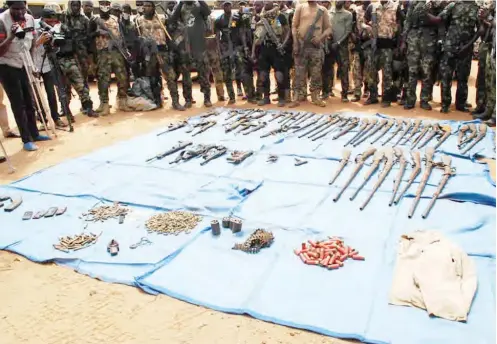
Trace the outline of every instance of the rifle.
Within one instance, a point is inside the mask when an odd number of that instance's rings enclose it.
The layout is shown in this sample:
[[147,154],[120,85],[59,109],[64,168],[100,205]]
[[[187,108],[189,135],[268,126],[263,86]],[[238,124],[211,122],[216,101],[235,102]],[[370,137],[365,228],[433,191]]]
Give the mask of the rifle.
[[478,135],[461,153],[461,154],[465,154],[470,150],[479,142],[486,136],[487,130],[487,125],[482,123],[482,124],[479,125],[479,131]]
[[347,123],[356,123],[356,125],[359,121],[359,119],[354,117],[352,118],[348,118],[344,119],[344,121],[336,127],[334,128],[332,128],[325,132],[320,135],[316,136],[319,132],[323,132],[321,130],[316,133],[313,134],[312,137],[313,135],[312,141],[315,141],[319,139],[324,137],[330,133],[335,131],[335,130],[339,128],[343,128]]
[[411,150],[413,150],[416,146],[422,139],[430,129],[431,125],[426,125],[421,131],[419,135],[417,137],[413,142],[411,146]]
[[[216,146],[214,147],[213,147],[209,150],[205,152],[202,156],[204,160],[199,164],[202,166],[215,159],[222,156],[227,152],[227,148],[223,146]],[[213,153],[211,152],[214,151]]]
[[271,119],[267,122],[271,122],[281,117],[282,117],[286,116],[284,114],[284,112],[280,112],[273,114]]
[[159,136],[169,132],[177,130],[184,127],[188,124],[188,121],[182,121],[180,122],[175,124],[171,123],[168,126],[167,130],[166,130],[162,132],[157,134],[157,136]]
[[421,120],[415,120],[412,129],[408,137],[404,140],[402,144],[405,144],[411,140],[418,132],[421,126],[422,122]]
[[[311,43],[315,31],[317,27],[316,26],[318,22],[321,18],[324,12],[321,8],[319,8],[315,17],[311,25],[305,35],[299,50],[299,54],[301,55],[304,50],[305,45]],[[292,43],[294,44],[298,44],[298,42],[296,41]]]
[[376,148],[372,147],[371,147],[355,158],[356,165],[351,175],[343,187],[335,197],[332,201],[337,202],[342,194],[354,179],[365,163],[366,160],[376,152]]
[[430,141],[437,135],[441,132],[441,128],[440,128],[439,124],[433,124],[432,127],[431,131],[426,137],[425,141],[417,147],[420,149],[427,145],[428,142]]
[[440,133],[444,133],[438,138],[438,142],[434,147],[434,148],[436,151],[451,134],[451,130],[450,126],[445,127],[447,128],[442,128],[440,132]]
[[[389,206],[391,206],[394,202],[395,196],[397,192],[403,177],[407,163],[407,161],[404,156],[401,148],[395,147],[394,149],[397,160],[399,163],[399,170],[395,178],[393,189],[393,192],[391,198],[389,202]],[[419,155],[419,152],[414,153]]]
[[305,122],[307,120],[314,116],[314,114],[312,113],[304,113],[301,118],[293,122],[293,125],[297,126],[298,125]]
[[225,118],[225,122],[234,117],[241,114],[242,113],[246,111],[244,110],[230,110],[226,119]]
[[375,143],[381,138],[392,128],[395,123],[395,121],[393,120],[388,120],[386,125],[385,125],[383,129],[377,137],[372,141],[369,143],[373,144]]
[[[360,136],[363,131],[369,126],[369,121],[366,117],[365,119],[363,119],[361,124],[356,134],[351,138],[344,144],[344,147],[348,145]],[[342,135],[338,136],[339,137]]]
[[[359,124],[359,120],[358,119],[355,121],[353,121],[349,123],[346,127],[332,137],[333,140],[335,140],[342,136],[346,134],[351,130],[355,128]],[[366,118],[361,125],[361,126],[359,129],[359,131],[367,125],[368,120]],[[344,147],[346,146],[345,144]]]
[[366,174],[362,183],[355,191],[350,198],[350,202],[351,201],[355,198],[362,188],[363,188],[370,178],[378,168],[385,156],[385,153],[382,151],[376,151],[373,157],[373,162],[370,168]]
[[463,138],[464,140],[467,131],[469,131],[469,127],[466,123],[465,125],[463,125],[459,128],[458,137],[458,147],[462,146]]
[[405,126],[401,133],[400,137],[399,138],[395,144],[392,146],[394,147],[400,143],[404,138],[405,135],[413,128],[414,124],[414,122],[407,121]]
[[266,122],[262,122],[260,123],[249,130],[244,132],[243,135],[247,135],[251,133],[255,132],[267,126],[267,124]]
[[348,163],[350,158],[351,152],[350,150],[346,150],[346,149],[342,151],[342,160],[341,158],[339,167],[334,175],[331,179],[329,183],[329,185],[332,185],[337,178]]
[[99,27],[99,28],[108,33],[110,39],[113,45],[109,47],[109,50],[111,50],[112,46],[115,46],[118,50],[121,55],[122,55],[126,62],[131,63],[132,61],[132,57],[127,48],[123,43],[124,41],[121,37],[121,40],[114,36],[113,32],[108,28],[105,25],[102,19],[98,17],[94,17],[96,22]]
[[373,36],[370,40],[366,41],[361,47],[363,51],[364,50],[369,46],[371,46],[373,57],[377,49],[377,38],[378,34],[377,19],[377,15],[375,10],[373,7],[373,10],[371,14],[371,19],[373,26],[372,25],[373,32]]
[[285,125],[293,121],[294,122],[299,120],[307,114],[304,112],[298,112],[296,113],[291,113],[284,119],[278,122],[279,123],[282,125]]
[[186,161],[188,161],[195,157],[200,156],[205,154],[210,150],[216,147],[215,145],[203,145],[201,144],[197,146],[190,150],[186,150],[180,153],[173,161],[169,162],[169,164],[177,163],[181,161],[181,160]]
[[153,157],[146,160],[146,162],[149,162],[155,160],[160,160],[167,156],[168,156],[182,150],[188,146],[192,145],[192,142],[188,141],[187,142],[179,141],[177,145],[172,147],[172,148],[167,151],[157,155]]
[[371,128],[370,132],[365,134],[360,138],[356,141],[354,142],[353,147],[355,147],[359,145],[363,142],[368,138],[372,136],[388,123],[386,119],[381,119],[378,124],[378,125],[373,128]]
[[202,119],[205,119],[212,116],[218,116],[219,114],[215,109],[213,110],[211,110],[204,114],[200,115],[201,120]]
[[239,151],[235,151],[237,150],[233,151],[229,157],[227,157],[227,161],[236,165],[240,164],[242,162],[247,158],[253,154],[253,151],[245,151],[247,152]]
[[374,126],[378,123],[378,119],[374,118],[370,120],[370,121],[364,130],[357,135],[354,140],[350,141],[349,143],[355,144],[355,142],[365,135],[370,131],[371,131]]
[[245,118],[242,118],[232,123],[226,128],[225,129],[225,133],[228,133],[236,129],[241,125],[246,122],[248,122],[249,121]]
[[434,193],[430,202],[422,216],[423,220],[427,218],[429,213],[434,205],[436,200],[440,195],[445,185],[453,174],[455,174],[455,170],[451,166],[451,157],[443,154],[441,158],[442,162],[438,165],[443,168],[444,171],[442,179],[439,184],[436,191]]
[[330,117],[318,125],[304,133],[298,136],[298,138],[302,138],[302,137],[306,136],[312,132],[325,126],[329,124],[333,117]]
[[[327,124],[312,134],[308,136],[308,138],[312,138],[333,126],[343,120],[345,122],[349,121],[349,118],[345,119],[341,117],[337,117],[332,119]],[[334,130],[334,128],[332,128],[323,135],[325,135]]]
[[396,161],[396,159],[394,155],[394,149],[392,148],[387,148],[384,153],[387,160],[384,168],[373,188],[371,192],[362,205],[361,205],[360,209],[362,212],[367,205],[373,196],[374,194],[381,185],[391,170]]
[[427,183],[433,169],[435,165],[433,161],[434,150],[431,146],[425,150],[425,171],[423,175],[422,179],[416,192],[416,196],[408,214],[408,218],[412,218],[413,215],[421,197],[423,191]]
[[[394,204],[398,204],[398,203],[405,193],[409,188],[421,171],[421,159],[419,151],[416,151],[411,153],[413,164],[413,169],[406,185],[396,198],[394,202]],[[399,185],[400,183],[402,181],[399,181]]]
[[472,123],[468,125],[468,131],[471,133],[467,136],[464,136],[464,137],[459,145],[458,143],[458,147],[460,150],[462,146],[466,144],[472,140],[477,136],[477,132],[476,125],[473,123]]
[[192,134],[192,137],[200,134],[206,131],[210,128],[215,126],[218,123],[215,121],[210,121],[201,127],[201,129],[196,132],[197,133]]
[[298,128],[298,127],[289,126],[285,125],[282,125],[282,126],[278,128],[273,130],[266,133],[261,136],[260,137],[260,138],[264,138],[269,136],[284,132],[287,132],[288,130]]
[[246,121],[240,124],[240,128],[235,133],[235,135],[243,132],[247,130],[252,127],[254,127],[258,125],[258,123],[256,123],[252,122],[247,119]]
[[304,125],[305,126],[300,127],[293,131],[293,133],[295,133],[308,128],[315,124],[319,122],[320,118],[317,118],[313,120]]
[[283,46],[273,29],[269,23],[266,18],[261,18],[261,20],[263,24],[267,34],[268,34],[270,39],[276,46],[276,48],[279,54],[283,56],[285,55],[285,51]]
[[392,134],[382,143],[382,146],[386,145],[389,142],[403,129],[405,121],[397,119],[396,122],[396,128]]

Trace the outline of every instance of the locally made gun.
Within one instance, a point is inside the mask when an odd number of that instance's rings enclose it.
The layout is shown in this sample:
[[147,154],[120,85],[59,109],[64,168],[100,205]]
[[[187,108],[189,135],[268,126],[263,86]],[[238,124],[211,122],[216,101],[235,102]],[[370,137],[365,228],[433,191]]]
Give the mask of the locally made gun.
[[[297,129],[296,129],[292,132],[295,133],[308,128],[314,125],[319,122],[320,118],[318,117],[314,119],[306,124],[302,126]],[[299,122],[302,123],[304,122]],[[298,124],[293,124],[296,125]]]
[[160,160],[168,156],[184,149],[189,146],[193,144],[193,143],[189,141],[183,142],[185,141],[179,141],[177,144],[170,149],[153,157],[146,160],[146,162],[150,162],[154,160]]
[[244,123],[248,122],[248,119],[246,118],[242,118],[230,124],[226,127],[225,128],[225,133],[228,133],[238,128]]
[[18,208],[21,204],[22,204],[23,200],[21,196],[18,196],[14,197],[9,197],[11,201],[12,202],[8,205],[4,207],[4,211],[7,212],[11,212]]
[[292,123],[292,125],[296,125],[297,126],[309,119],[313,117],[315,115],[312,113],[304,113],[301,118]]
[[469,130],[469,135],[464,134],[464,136],[461,142],[461,143],[458,144],[458,148],[461,149],[462,147],[463,146],[472,140],[477,136],[477,129],[475,124],[473,123],[472,123],[468,125],[468,128],[467,133]]
[[351,125],[355,126],[359,123],[359,119],[354,117],[350,118],[347,118],[342,121],[342,123],[338,124],[336,127],[332,128],[327,131],[322,133],[322,134],[315,136],[313,135],[316,135],[316,133],[311,136],[313,136],[312,140],[313,141],[315,141],[326,136],[330,133],[331,133],[340,128],[346,127],[344,126],[347,125]]
[[205,154],[210,150],[216,147],[216,145],[204,145],[200,144],[198,145],[193,147],[192,149],[183,151],[180,154],[172,161],[168,163],[171,164],[177,163],[181,161],[188,161],[196,157],[201,156]]
[[243,132],[249,129],[258,125],[258,122],[256,121],[250,121],[247,117],[247,121],[241,123],[238,129],[235,133],[235,135]]
[[298,136],[298,138],[301,138],[308,135],[314,131],[323,127],[327,125],[331,122],[332,119],[331,115],[330,117],[326,119],[316,126],[315,126],[309,130]]
[[214,116],[218,116],[219,114],[215,109],[213,110],[207,112],[207,113],[200,115],[201,120],[202,119],[204,119]]
[[194,136],[195,136],[200,134],[206,131],[210,128],[215,126],[217,123],[217,121],[211,121],[207,122],[196,132],[191,135]]
[[376,118],[374,118],[370,120],[368,125],[366,127],[351,143],[353,145],[365,135],[371,131],[378,123],[378,119]]
[[355,158],[356,165],[351,175],[345,184],[332,201],[337,202],[342,194],[354,179],[365,163],[366,160],[376,152],[376,148],[372,147],[371,147]]
[[451,130],[450,126],[445,126],[447,127],[442,127],[440,131],[437,139],[438,141],[434,148],[436,150],[444,143],[451,134]]
[[243,135],[247,135],[251,133],[255,132],[266,127],[267,125],[267,123],[265,122],[259,122],[259,123],[247,131],[243,132]]
[[264,138],[269,136],[276,135],[276,134],[286,132],[291,129],[295,129],[299,127],[290,126],[286,125],[282,125],[281,127],[277,128],[266,133],[260,136],[260,138]]
[[369,143],[373,144],[375,143],[379,140],[391,129],[396,122],[395,120],[389,119],[391,120],[387,120],[387,122],[385,126],[383,128],[378,136]]
[[359,119],[349,122],[349,123],[346,127],[332,137],[333,140],[337,139],[342,136],[346,134],[351,130],[355,128],[359,123]]
[[[395,196],[397,192],[403,177],[406,168],[407,162],[403,154],[402,148],[396,147],[395,146],[394,150],[396,157],[396,158],[399,163],[399,170],[395,178],[394,183],[392,195],[389,204],[390,207],[394,202]],[[419,152],[417,152],[417,153],[419,157]]]
[[441,129],[440,125],[437,123],[436,123],[432,125],[431,130],[427,135],[425,139],[418,147],[418,149],[420,149],[426,146],[432,139],[438,135],[440,135]]
[[422,193],[428,181],[432,171],[435,165],[433,161],[434,150],[431,146],[425,150],[425,170],[421,181],[416,192],[416,195],[408,214],[408,218],[412,218],[416,209],[418,203],[422,195]]
[[280,121],[281,125],[286,125],[290,123],[290,122],[294,122],[297,121],[306,115],[306,113],[304,112],[299,112],[295,113],[289,113],[289,115],[284,119]]
[[469,130],[469,125],[465,124],[460,127],[458,133],[458,147],[461,147],[462,145],[463,139],[464,139],[466,134]]
[[417,137],[416,138],[411,145],[411,149],[412,151],[423,138],[428,132],[430,130],[431,126],[432,125],[426,125],[421,131]]
[[422,124],[422,121],[420,120],[415,120],[412,129],[410,133],[403,142],[402,144],[405,144],[411,140],[418,132]]
[[396,161],[396,156],[394,153],[394,149],[392,148],[387,148],[384,153],[385,158],[387,159],[385,165],[385,166],[373,188],[371,192],[362,205],[361,205],[360,209],[362,212],[367,205],[377,190],[381,185],[384,181],[387,176],[390,172],[393,166],[397,160]]
[[340,160],[340,164],[337,170],[334,175],[331,179],[329,183],[331,186],[338,177],[342,171],[349,162],[351,154],[351,151],[346,149],[345,148],[342,152],[342,159]]
[[227,159],[228,162],[237,165],[239,164],[252,155],[253,155],[253,151],[235,151],[237,150],[233,151]]
[[180,121],[182,122],[174,123],[170,123],[168,126],[167,130],[157,134],[157,136],[163,135],[163,134],[177,130],[186,126],[187,124],[188,126],[188,121]]
[[360,186],[357,188],[350,198],[350,201],[352,201],[362,189],[366,184],[374,173],[375,173],[386,154],[382,151],[376,151],[373,157],[373,162],[369,169],[364,177],[364,179]]
[[272,114],[272,118],[267,122],[271,122],[281,117],[284,117],[285,116],[284,112],[278,112],[274,114]]
[[[369,126],[369,121],[366,117],[365,119],[363,119],[359,128],[358,129],[357,133],[347,141],[344,145],[344,147],[348,145],[360,136],[365,129]],[[333,137],[333,139],[337,138],[343,135],[344,134],[340,135],[344,130],[342,130],[342,131]],[[346,132],[344,133],[348,132],[349,131],[345,131]]]
[[451,176],[455,174],[455,170],[451,166],[451,157],[446,155],[442,155],[441,159],[443,163],[439,164],[444,170],[443,176],[426,209],[422,215],[422,218],[425,219],[427,218],[436,201],[440,195],[444,187],[448,181]]
[[223,146],[214,146],[209,150],[205,152],[202,156],[204,160],[199,164],[202,166],[208,163],[213,160],[218,158],[222,156],[227,153],[227,148]]
[[364,134],[364,135],[354,142],[353,147],[357,147],[359,145],[367,139],[372,136],[387,124],[387,120],[385,119],[381,119],[376,126],[369,131],[369,132]]
[[487,130],[487,125],[485,124],[480,124],[479,127],[479,131],[477,136],[467,147],[466,145],[465,149],[460,153],[465,154],[470,150],[486,136]]
[[[419,151],[416,151],[411,153],[413,163],[412,170],[407,183],[406,185],[398,195],[394,202],[394,204],[398,204],[398,203],[403,196],[407,191],[419,174],[420,174],[421,170],[421,159]],[[399,186],[400,184],[401,180],[400,182],[399,180]]]
[[242,114],[246,111],[248,111],[243,109],[244,110],[230,110],[227,117],[226,116],[225,122],[231,119],[232,118]]
[[398,145],[404,138],[408,133],[414,126],[414,122],[410,121],[407,121],[406,124],[399,137],[395,144],[392,146],[394,147]]
[[314,141],[323,136],[317,136],[325,131],[324,136],[336,129],[331,127],[338,123],[343,122],[341,123],[346,123],[351,119],[349,118],[343,118],[339,116],[337,116],[337,117],[330,120],[330,122],[312,134],[308,136],[308,138],[313,140]]
[[405,122],[402,120],[397,119],[396,122],[396,127],[395,129],[392,133],[382,144],[382,146],[386,145],[389,142],[404,128]]

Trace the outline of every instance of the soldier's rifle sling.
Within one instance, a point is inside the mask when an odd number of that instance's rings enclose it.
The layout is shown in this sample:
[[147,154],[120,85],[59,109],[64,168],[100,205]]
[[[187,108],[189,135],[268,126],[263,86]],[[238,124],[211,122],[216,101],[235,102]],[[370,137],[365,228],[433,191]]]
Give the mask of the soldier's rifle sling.
[[334,197],[333,202],[337,202],[343,193],[354,179],[358,173],[361,169],[367,159],[376,152],[376,148],[372,147],[371,147],[360,155],[356,157],[356,165],[352,173],[349,178],[345,184],[336,196]]
[[442,159],[442,164],[444,171],[443,176],[426,209],[422,215],[422,218],[425,219],[427,218],[436,201],[440,195],[444,187],[448,181],[450,177],[455,173],[451,166],[451,157],[449,156],[443,155],[441,159]]
[[394,156],[394,151],[391,147],[385,151],[385,155],[386,161],[385,166],[373,188],[369,195],[361,206],[360,208],[361,212],[367,205],[377,190],[381,185],[382,184],[394,165],[396,160]]
[[362,189],[366,184],[374,173],[375,173],[379,166],[385,155],[383,151],[376,151],[373,158],[373,162],[369,169],[364,177],[364,179],[360,186],[357,188],[350,198],[350,201],[354,200],[355,198]]
[[487,130],[487,125],[485,124],[480,124],[479,128],[479,132],[477,137],[460,153],[465,154],[470,150],[486,136]]
[[416,192],[416,195],[413,202],[408,214],[408,218],[412,218],[416,209],[418,203],[422,195],[422,193],[428,181],[434,166],[433,158],[434,152],[434,148],[430,147],[426,149],[425,156],[425,172]]

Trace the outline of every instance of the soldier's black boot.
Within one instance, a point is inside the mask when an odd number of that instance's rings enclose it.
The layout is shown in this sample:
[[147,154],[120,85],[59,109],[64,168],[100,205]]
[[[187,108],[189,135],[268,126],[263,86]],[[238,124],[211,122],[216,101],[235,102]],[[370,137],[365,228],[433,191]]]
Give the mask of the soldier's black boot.
[[178,111],[185,111],[185,107],[180,104],[179,101],[179,96],[177,95],[173,96],[171,96],[172,98],[172,108]]
[[[90,101],[86,101],[82,103],[82,106],[86,115],[89,117],[99,117],[99,114],[93,111],[93,104],[91,100]],[[73,117],[72,114],[69,114],[70,117]],[[71,118],[71,121],[74,122],[73,118]]]
[[421,101],[420,104],[420,108],[424,109],[425,110],[431,111],[432,109],[431,105],[427,102],[425,101]]
[[491,111],[484,111],[483,113],[476,115],[473,116],[474,119],[478,119],[484,121],[489,120],[492,116],[490,112]]
[[210,108],[208,107],[212,107],[212,104],[210,98],[210,93],[206,93],[205,95],[204,93],[204,106]]
[[487,121],[485,122],[488,126],[495,127],[496,125],[496,119],[497,118],[493,117],[491,118]]
[[364,105],[367,105],[378,104],[379,102],[377,98],[372,98],[371,96],[365,101]]
[[232,87],[228,87],[228,93],[229,99],[228,104],[233,105],[231,104],[235,104],[236,100],[235,97],[235,93],[233,87],[231,86]]
[[442,113],[449,113],[450,109],[449,111],[449,106],[447,105],[442,105],[442,107],[440,111]]
[[270,99],[269,94],[265,94],[261,100],[259,100],[257,104],[260,106],[263,106],[271,103]]
[[485,110],[485,106],[483,104],[479,104],[471,113],[472,116],[473,114],[473,116],[482,114]]
[[468,106],[466,106],[467,104],[461,105],[457,105],[456,103],[456,110],[459,111],[467,113],[471,111],[466,107]]

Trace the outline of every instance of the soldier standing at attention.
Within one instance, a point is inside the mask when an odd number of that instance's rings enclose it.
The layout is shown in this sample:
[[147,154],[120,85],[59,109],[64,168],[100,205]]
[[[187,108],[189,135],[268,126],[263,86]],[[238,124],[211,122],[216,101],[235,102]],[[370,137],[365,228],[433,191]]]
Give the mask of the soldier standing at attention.
[[426,14],[432,11],[432,2],[418,1],[409,7],[402,36],[401,52],[405,53],[407,44],[407,57],[409,76],[407,87],[407,95],[404,107],[407,110],[415,107],[416,97],[416,90],[419,72],[420,70],[422,83],[420,108],[427,110],[431,110],[432,108],[429,102],[433,87],[432,69],[434,68],[436,57],[438,31],[436,26],[429,23],[425,20]]
[[376,33],[372,33],[372,36],[376,35],[376,46],[372,46],[371,52],[375,54],[367,67],[371,69],[368,73],[368,86],[370,93],[370,97],[366,100],[365,105],[378,103],[378,86],[379,80],[378,73],[381,68],[382,72],[382,107],[389,107],[393,98],[397,96],[393,92],[393,53],[397,46],[397,34],[399,30],[400,8],[397,1],[389,0],[381,0],[379,4],[371,4],[368,8],[365,14],[365,20]]
[[168,47],[166,34],[164,28],[166,24],[166,18],[162,15],[160,16],[155,13],[155,1],[143,1],[143,15],[137,18],[136,23],[138,32],[140,33],[141,37],[152,40],[156,43],[158,51],[157,54],[153,54],[146,66],[146,75],[152,77],[157,73],[157,68],[159,68],[165,78],[171,96],[173,109],[183,111],[186,109],[179,103],[179,95],[176,80],[177,80],[176,73],[170,60],[170,53]]
[[250,58],[251,54],[252,41],[251,22],[252,17],[249,12],[249,9],[245,8],[246,3],[244,1],[240,1],[240,9],[238,13],[237,25],[237,29],[239,32],[239,39],[235,42],[236,58],[236,66],[239,66],[241,73],[241,78],[246,97],[249,103],[256,103],[253,75],[253,64]]
[[236,30],[236,21],[232,14],[232,5],[231,1],[223,1],[223,8],[224,12],[215,21],[214,26],[214,30],[216,34],[216,40],[221,58],[221,65],[226,86],[229,98],[228,104],[233,104],[236,102],[235,98],[235,94],[233,86],[233,77],[235,66],[235,49],[234,42],[238,33]]
[[111,41],[110,31],[115,39],[121,39],[121,34],[118,21],[116,17],[110,15],[110,1],[99,1],[100,17],[94,17],[90,24],[90,28],[91,36],[95,37],[95,42],[97,53],[97,66],[98,88],[100,101],[100,105],[96,111],[102,115],[106,115],[110,114],[109,99],[108,93],[111,80],[111,74],[113,71],[117,79],[118,95],[118,109],[124,110],[128,110],[127,103],[128,77],[126,71],[125,61],[119,50],[114,46],[120,42]]
[[365,60],[364,53],[362,47],[363,42],[364,44],[364,27],[363,29],[365,11],[368,7],[370,5],[370,1],[362,1],[361,3],[356,5],[354,10],[355,18],[355,23],[353,31],[353,39],[355,44],[352,53],[352,72],[354,84],[354,90],[353,92],[354,96],[351,102],[358,102],[361,98],[362,92],[362,88],[364,83],[363,74],[365,66]]
[[219,101],[225,101],[224,92],[224,87],[223,80],[224,82],[223,72],[221,66],[219,46],[217,42],[216,35],[214,31],[214,20],[209,16],[207,21],[206,40],[206,46],[205,63],[207,70],[211,72],[213,76],[217,96]]
[[208,107],[212,107],[211,98],[210,81],[204,61],[204,56],[206,49],[206,43],[205,39],[206,33],[206,21],[211,12],[205,1],[199,1],[183,0],[178,3],[173,12],[171,19],[172,22],[180,21],[186,28],[185,40],[191,55],[188,65],[188,71],[192,70],[189,65],[193,64],[197,70],[201,91],[204,95],[204,106]]
[[345,1],[339,0],[336,3],[336,9],[333,17],[331,26],[332,30],[332,37],[333,41],[331,49],[338,64],[338,68],[340,72],[340,78],[342,91],[341,92],[341,98],[342,102],[350,102],[347,96],[349,87],[349,68],[350,64],[349,59],[349,36],[352,31],[352,13],[345,9],[344,6]]
[[[95,42],[93,37],[88,37],[88,56],[87,63],[88,67],[87,74],[93,81],[96,74],[96,53]],[[83,1],[83,12],[86,17],[90,22],[93,17],[93,10],[94,10],[92,1]],[[88,78],[87,82],[90,80]]]
[[88,36],[90,20],[86,16],[81,14],[81,1],[73,1],[68,2],[68,8],[65,19],[65,24],[70,33],[74,43],[75,50],[75,54],[86,88],[88,88],[87,79],[88,81],[89,61],[89,55],[88,51],[89,47],[89,41]]
[[478,7],[474,1],[458,1],[449,3],[441,13],[437,17],[427,14],[432,23],[438,24],[442,22],[448,23],[447,32],[443,45],[443,54],[440,67],[441,71],[442,85],[442,104],[441,113],[448,113],[450,105],[452,101],[451,89],[454,71],[457,76],[457,86],[455,106],[457,111],[469,112],[466,106],[468,91],[468,82],[470,71],[468,61],[471,62],[473,49],[473,44],[469,44],[477,28],[478,20]]
[[[333,89],[334,83],[334,53],[332,50],[333,39],[331,35],[328,36],[323,45],[324,49],[324,57],[322,71],[322,92],[321,99],[325,100],[330,97],[334,97]],[[335,12],[335,8],[331,6],[331,0],[321,2],[322,6],[326,8],[328,12],[330,19],[330,26],[333,19]]]
[[129,67],[131,71],[129,74],[129,76],[133,75],[134,79],[141,77],[139,69],[138,58],[140,46],[139,47],[138,33],[136,29],[135,24],[131,19],[131,14],[132,12],[130,4],[124,4],[122,7],[122,12],[120,24],[120,29],[123,34],[124,39],[126,48],[130,52],[131,56],[131,62]]
[[[307,74],[310,73],[310,84],[311,100],[313,104],[322,107],[326,105],[319,97],[319,93],[322,88],[322,68],[324,57],[324,53],[321,46],[326,37],[331,34],[331,29],[329,15],[325,8],[317,4],[317,1],[309,0],[308,2],[300,5],[296,9],[292,25],[293,46],[296,70],[296,76],[298,83],[297,87],[301,93],[303,86],[306,82]],[[313,30],[311,37],[309,37],[309,30]],[[301,98],[300,101],[306,100]]]

